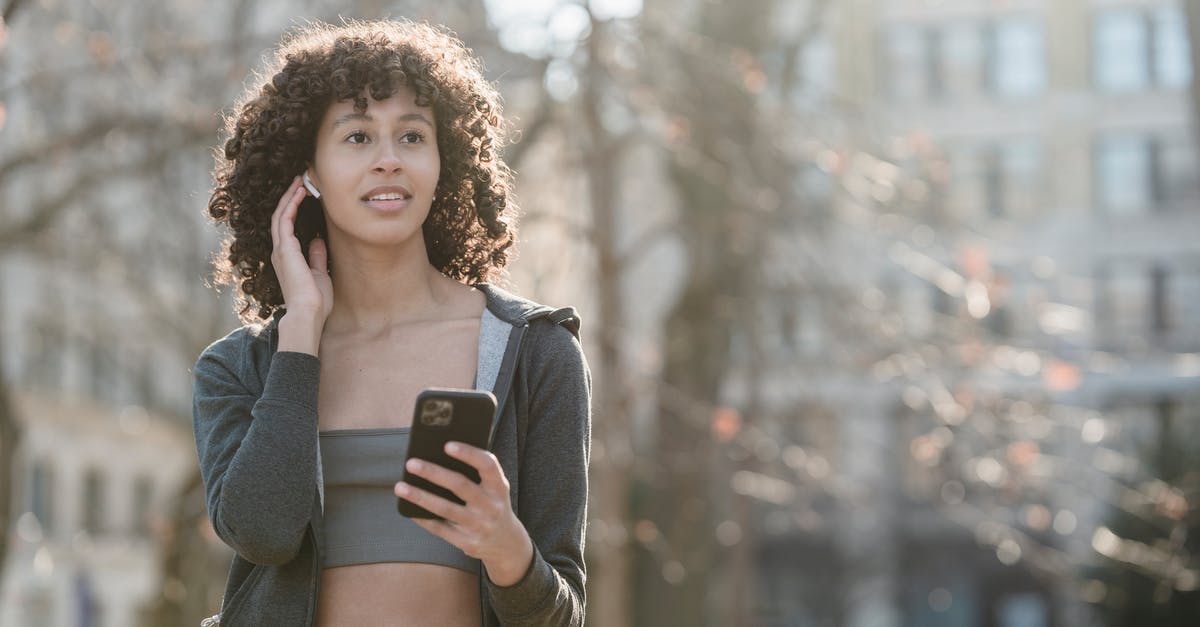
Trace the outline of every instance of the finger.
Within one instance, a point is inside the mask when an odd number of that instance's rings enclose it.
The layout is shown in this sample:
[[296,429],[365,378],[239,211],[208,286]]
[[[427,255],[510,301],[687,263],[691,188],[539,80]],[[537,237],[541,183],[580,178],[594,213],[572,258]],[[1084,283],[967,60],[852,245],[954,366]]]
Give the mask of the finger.
[[307,191],[302,185],[294,191],[293,191],[282,211],[279,220],[279,241],[282,243],[289,243],[294,236],[294,232],[295,220],[298,213],[298,207],[305,197]]
[[449,490],[465,502],[470,503],[478,500],[481,487],[463,474],[449,470],[439,465],[416,459],[411,459],[405,464],[406,471],[422,477],[439,486]]
[[466,463],[476,469],[479,473],[482,484],[497,487],[501,487],[507,492],[508,487],[506,478],[496,456],[489,451],[463,443],[451,441],[445,445],[445,452],[449,455]]
[[310,242],[309,251],[309,265],[312,270],[323,272],[327,272],[327,249],[323,238],[317,237]]
[[398,482],[393,490],[397,497],[403,498],[455,524],[461,524],[465,519],[466,512],[464,507],[404,482]]
[[412,518],[411,520],[419,526],[460,549],[466,552],[467,546],[470,540],[469,536],[452,524],[442,520],[427,518]]

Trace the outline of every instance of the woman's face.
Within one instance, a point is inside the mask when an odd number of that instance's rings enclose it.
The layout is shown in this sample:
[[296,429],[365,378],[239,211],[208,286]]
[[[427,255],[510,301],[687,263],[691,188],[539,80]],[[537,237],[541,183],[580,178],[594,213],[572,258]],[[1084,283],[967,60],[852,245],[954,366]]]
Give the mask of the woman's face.
[[368,106],[362,114],[354,110],[353,101],[337,101],[327,109],[318,128],[314,161],[309,171],[311,180],[320,192],[331,242],[353,240],[376,245],[393,245],[421,236],[421,226],[428,215],[440,173],[440,164],[434,116],[431,108],[417,106],[414,90],[402,85],[386,100],[368,99]]

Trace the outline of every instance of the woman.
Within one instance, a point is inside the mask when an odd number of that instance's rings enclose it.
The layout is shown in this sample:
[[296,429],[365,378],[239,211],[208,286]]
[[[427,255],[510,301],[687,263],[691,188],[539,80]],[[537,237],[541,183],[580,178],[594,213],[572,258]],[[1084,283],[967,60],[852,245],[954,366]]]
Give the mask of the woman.
[[[259,87],[248,93],[226,124],[229,137],[218,165],[208,213],[231,231],[217,276],[239,288],[239,311],[247,324],[204,350],[195,367],[194,428],[210,516],[216,532],[235,552],[219,619],[221,625],[582,625],[584,612],[583,546],[590,425],[590,379],[577,338],[578,320],[571,308],[552,310],[487,284],[500,275],[515,237],[510,173],[496,153],[504,138],[498,96],[462,43],[442,30],[415,23],[389,21],[307,26],[284,41]],[[452,442],[446,452],[479,471],[480,483],[432,463],[402,462],[416,394],[429,386],[492,390],[499,402],[490,451]],[[458,495],[462,505],[398,481],[407,471]],[[395,512],[400,496],[444,519],[405,519]]]

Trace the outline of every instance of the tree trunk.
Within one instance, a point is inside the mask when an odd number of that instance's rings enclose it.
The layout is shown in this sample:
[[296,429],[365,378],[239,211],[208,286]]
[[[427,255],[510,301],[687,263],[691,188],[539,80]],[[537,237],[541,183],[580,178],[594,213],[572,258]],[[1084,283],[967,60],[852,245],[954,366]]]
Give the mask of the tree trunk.
[[715,508],[717,503],[743,507],[729,489],[734,466],[711,438],[713,411],[722,404],[721,389],[729,374],[747,365],[732,349],[734,341],[753,348],[745,339],[755,334],[746,319],[757,314],[760,231],[767,226],[752,197],[756,181],[742,175],[770,156],[754,154],[755,138],[761,134],[753,84],[757,60],[771,14],[772,0],[743,3],[704,3],[693,31],[705,42],[704,51],[668,48],[659,54],[675,72],[663,98],[670,112],[687,123],[685,137],[673,148],[668,172],[682,209],[677,231],[686,248],[688,270],[681,296],[664,325],[664,362],[656,438],[658,471],[654,477],[644,477],[647,495],[638,517],[654,521],[658,532],[641,522],[644,551],[639,552],[637,599],[638,625],[688,625],[745,624],[753,587],[750,548],[745,542],[728,552],[715,546],[715,527],[729,513]]
[[[0,359],[0,569],[6,562],[9,538],[16,536],[8,529],[14,513],[14,489],[19,475],[17,465],[16,452],[21,434],[21,428],[17,420],[16,411],[10,392],[8,381],[5,376],[2,359]],[[0,336],[0,355],[4,355],[3,338]]]
[[[16,482],[17,472],[16,452],[21,433],[4,370],[3,356],[7,353],[3,349],[4,339],[0,332],[0,578],[6,563],[8,548],[8,539],[15,536],[10,531],[9,526],[13,516],[14,487]],[[21,0],[11,0],[5,4],[0,29],[7,28],[21,4]]]
[[[622,331],[626,325],[621,286],[624,272],[617,247],[618,206],[616,196],[621,147],[602,124],[599,108],[606,78],[601,57],[608,46],[606,24],[593,19],[591,36],[587,40],[588,57],[583,76],[581,104],[591,148],[583,155],[593,222],[592,243],[596,258],[599,352],[595,361],[597,403],[593,425],[593,440],[599,455],[591,469],[591,518],[602,521],[606,530],[628,526],[628,514],[630,400],[633,393],[623,364]],[[629,543],[619,534],[608,534],[591,544],[590,567],[589,623],[602,627],[624,627],[630,624],[631,614],[629,585],[631,565]]]

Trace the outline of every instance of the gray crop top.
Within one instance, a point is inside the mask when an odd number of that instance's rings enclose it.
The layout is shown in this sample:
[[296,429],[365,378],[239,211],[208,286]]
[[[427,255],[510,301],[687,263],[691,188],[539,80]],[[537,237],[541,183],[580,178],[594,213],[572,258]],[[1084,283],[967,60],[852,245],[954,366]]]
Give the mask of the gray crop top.
[[[319,431],[318,470],[322,479],[319,483],[324,513],[325,548],[322,565],[326,568],[380,562],[419,562],[445,565],[474,573],[479,573],[479,561],[469,557],[456,547],[428,532],[397,512],[393,486],[403,475],[403,462],[407,451],[409,428],[375,428]],[[475,389],[494,390],[500,362],[512,327],[485,309],[481,322]]]
[[445,565],[474,573],[478,572],[479,562],[452,545],[427,531],[397,512],[393,487],[402,475],[409,434],[409,428],[331,430],[319,433],[325,483],[325,546],[323,566],[327,568],[358,564],[385,562],[419,562]]

